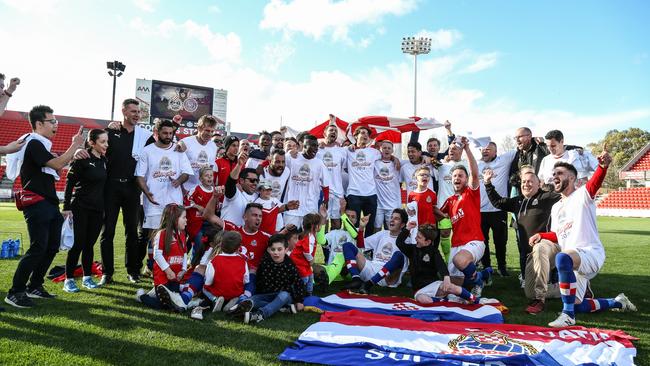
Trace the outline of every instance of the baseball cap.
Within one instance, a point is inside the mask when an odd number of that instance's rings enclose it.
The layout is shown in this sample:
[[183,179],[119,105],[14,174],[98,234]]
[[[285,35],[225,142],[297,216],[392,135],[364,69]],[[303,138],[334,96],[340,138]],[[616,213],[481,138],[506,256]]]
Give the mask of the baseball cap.
[[225,137],[224,142],[224,146],[225,150],[228,150],[229,147],[232,143],[240,141],[239,140],[236,136],[232,135],[229,135]]

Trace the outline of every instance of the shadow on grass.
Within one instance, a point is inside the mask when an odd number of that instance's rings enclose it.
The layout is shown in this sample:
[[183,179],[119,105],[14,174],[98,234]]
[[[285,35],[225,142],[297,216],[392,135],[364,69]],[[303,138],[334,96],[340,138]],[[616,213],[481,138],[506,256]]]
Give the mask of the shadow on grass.
[[600,230],[599,233],[602,234],[615,234],[634,235],[646,236],[650,235],[650,230]]

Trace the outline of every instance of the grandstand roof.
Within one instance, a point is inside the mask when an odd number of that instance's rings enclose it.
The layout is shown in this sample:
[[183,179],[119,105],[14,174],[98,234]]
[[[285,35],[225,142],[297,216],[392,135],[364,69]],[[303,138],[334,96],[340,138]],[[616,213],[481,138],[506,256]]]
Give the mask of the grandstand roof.
[[645,176],[650,175],[646,172],[650,172],[650,141],[634,155],[622,168],[619,172],[619,177],[622,179],[629,179],[644,180]]

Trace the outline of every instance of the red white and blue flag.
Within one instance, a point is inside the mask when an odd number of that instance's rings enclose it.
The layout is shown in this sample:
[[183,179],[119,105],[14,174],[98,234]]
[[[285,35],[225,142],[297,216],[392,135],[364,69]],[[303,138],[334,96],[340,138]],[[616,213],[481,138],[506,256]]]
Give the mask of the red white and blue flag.
[[387,297],[355,294],[343,291],[323,298],[311,296],[304,300],[304,305],[321,311],[343,312],[350,310],[361,310],[369,313],[410,317],[428,321],[452,321],[494,323],[503,323],[502,307],[500,303],[489,305],[482,305],[476,304],[468,305],[451,302],[439,302],[431,304],[421,304],[409,298],[392,296]]
[[297,342],[288,348],[279,356],[279,360],[306,362],[333,365],[530,365],[560,366],[581,365],[633,365],[636,351],[631,341],[635,339],[621,331],[610,331],[576,326],[559,329],[510,324],[494,324],[459,322],[442,322],[432,323],[415,319],[376,314],[359,311],[327,312],[321,316],[320,322],[313,324],[301,334]]

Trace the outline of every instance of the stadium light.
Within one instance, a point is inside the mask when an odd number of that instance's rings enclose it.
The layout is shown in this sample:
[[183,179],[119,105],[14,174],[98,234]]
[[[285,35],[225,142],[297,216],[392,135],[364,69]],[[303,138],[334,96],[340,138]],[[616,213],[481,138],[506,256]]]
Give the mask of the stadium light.
[[111,112],[111,121],[113,121],[114,117],[115,96],[116,90],[116,78],[122,76],[124,71],[125,71],[126,65],[119,61],[107,61],[107,68],[111,71],[108,71],[109,76],[113,77],[112,105]]
[[[417,116],[417,56],[430,53],[431,47],[431,39],[426,37],[403,37],[402,39],[401,48],[403,53],[413,55],[414,57],[414,108],[413,117]],[[419,131],[413,131],[411,135],[410,141],[417,141],[419,137]]]

